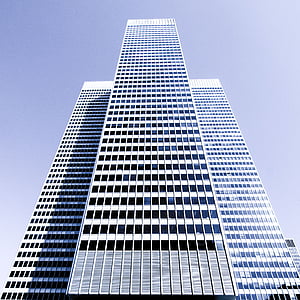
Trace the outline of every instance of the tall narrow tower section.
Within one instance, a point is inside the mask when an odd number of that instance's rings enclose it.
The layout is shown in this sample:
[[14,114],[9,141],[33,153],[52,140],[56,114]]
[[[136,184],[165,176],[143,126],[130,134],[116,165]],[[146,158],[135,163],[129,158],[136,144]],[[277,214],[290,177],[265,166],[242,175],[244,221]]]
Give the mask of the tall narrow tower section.
[[192,97],[187,73],[174,19],[164,20],[131,20],[127,25],[101,140],[92,186],[85,214],[73,271],[69,286],[69,294],[84,297],[89,294],[118,295],[234,295],[234,284],[220,223],[220,219],[204,154],[196,110]]

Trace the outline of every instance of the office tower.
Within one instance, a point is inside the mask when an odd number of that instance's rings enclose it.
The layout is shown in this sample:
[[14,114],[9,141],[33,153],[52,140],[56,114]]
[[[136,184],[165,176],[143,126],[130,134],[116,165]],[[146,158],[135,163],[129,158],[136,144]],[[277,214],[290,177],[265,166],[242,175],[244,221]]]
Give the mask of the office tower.
[[299,299],[299,292],[293,288],[300,284],[293,261],[286,244],[280,228],[249,151],[219,80],[191,80],[190,85],[193,95],[194,103],[197,109],[199,123],[201,135],[217,201],[222,218],[223,229],[225,233],[240,299],[291,299]]
[[189,87],[187,74],[174,20],[153,20],[141,21],[137,20],[128,22],[117,68],[111,97],[95,170],[90,196],[79,241],[79,246],[69,287],[70,295],[104,294],[163,295],[177,294],[182,295],[234,295],[234,287],[216,205],[208,172],[196,117],[196,112]]
[[48,174],[18,252],[3,293],[1,299],[69,299],[65,295],[83,214],[87,199],[95,162],[111,89],[111,82],[101,82],[94,88],[93,83],[85,83],[82,89],[70,118]]
[[300,299],[298,273],[240,130],[219,80],[189,80],[174,19],[128,20],[115,76],[114,82],[86,82],[83,86],[24,237],[1,299],[95,299],[99,297],[125,295],[138,296],[195,295],[201,299]]
[[286,242],[290,252],[293,258],[295,264],[297,268],[299,275],[300,273],[300,256],[299,251],[293,239],[286,239]]

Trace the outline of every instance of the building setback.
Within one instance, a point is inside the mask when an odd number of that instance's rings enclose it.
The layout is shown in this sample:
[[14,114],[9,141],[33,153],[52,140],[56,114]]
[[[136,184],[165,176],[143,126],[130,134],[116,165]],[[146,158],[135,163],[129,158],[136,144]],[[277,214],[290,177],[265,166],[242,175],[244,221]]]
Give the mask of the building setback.
[[220,82],[216,79],[189,80],[174,19],[152,19],[148,20],[128,20],[114,81],[85,82],[83,86],[35,208],[3,292],[1,299],[89,299],[108,296],[129,295],[133,296],[196,295],[201,299],[300,299],[298,273],[255,166]]

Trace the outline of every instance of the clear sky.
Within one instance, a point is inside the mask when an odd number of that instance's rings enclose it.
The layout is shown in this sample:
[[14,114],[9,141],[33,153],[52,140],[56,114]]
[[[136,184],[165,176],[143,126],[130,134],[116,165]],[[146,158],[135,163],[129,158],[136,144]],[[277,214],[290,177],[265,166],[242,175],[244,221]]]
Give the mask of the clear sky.
[[51,163],[83,82],[88,81],[113,80],[119,52],[127,19],[133,18],[175,18],[179,33],[190,78],[220,78],[251,152],[285,236],[294,238],[300,248],[299,218],[300,200],[296,187],[300,185],[300,140],[299,127],[300,106],[299,99],[300,77],[300,0],[210,0],[54,0],[0,0],[0,132],[1,138],[0,157],[1,161],[0,184],[0,240],[2,244],[0,251],[0,289],[7,277]]

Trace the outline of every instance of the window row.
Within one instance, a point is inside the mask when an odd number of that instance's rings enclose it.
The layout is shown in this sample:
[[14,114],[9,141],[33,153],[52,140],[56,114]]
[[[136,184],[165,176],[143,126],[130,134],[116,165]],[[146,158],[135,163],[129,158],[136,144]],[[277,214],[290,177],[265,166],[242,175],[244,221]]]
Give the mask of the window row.
[[[131,78],[124,77],[120,77],[113,83],[115,83],[115,87],[118,88],[119,86],[117,85],[122,84],[132,84],[133,89],[134,88],[138,88],[142,84],[146,84],[146,87],[151,87],[162,86],[162,87],[166,86],[164,78],[164,77],[157,76],[157,80],[151,80],[152,77],[143,76],[145,77],[138,76],[140,77],[129,77]],[[188,83],[187,85],[188,80],[186,79],[177,79],[172,81],[175,83],[172,83],[174,87],[184,86],[188,87]],[[183,76],[179,76],[181,78],[183,78]],[[183,85],[182,81],[183,82],[185,83]],[[178,78],[178,77],[177,75],[176,78]]]
[[153,145],[145,146],[142,145],[138,146],[102,146],[100,149],[101,152],[119,152],[144,151],[191,151],[198,150],[202,151],[203,149],[202,145],[176,145],[168,146],[170,145],[161,146],[157,146]]
[[190,224],[184,225],[186,224],[172,225],[118,225],[113,224],[109,225],[85,225],[83,230],[83,234],[135,234],[189,234],[214,233],[221,233],[220,227],[217,223],[212,225],[208,224],[201,225],[203,224],[195,224],[197,225]]
[[48,210],[39,211],[35,210],[33,214],[33,216],[82,216],[83,214],[83,209],[73,210],[75,209],[68,209],[55,211],[55,210],[50,211],[47,209]]
[[51,249],[73,249],[75,250],[76,249],[76,245],[78,234],[72,236],[76,238],[71,240],[69,240],[65,239],[65,242],[61,243],[57,241],[60,241],[64,238],[62,238],[59,240],[57,238],[56,242],[31,243],[22,243],[20,248],[35,249],[46,249],[51,251]]
[[[157,154],[149,155],[151,154],[147,155],[142,154],[136,155],[135,154],[131,155],[125,155],[122,154],[118,155],[99,155],[98,160],[99,161],[117,161],[124,160],[128,161],[133,160],[158,160],[162,161],[167,160],[204,160],[205,158],[204,154],[168,154],[162,155],[164,154],[156,155]],[[91,163],[84,163],[80,164],[76,163],[68,163],[70,164],[65,164],[53,165],[53,167],[58,166],[62,167],[63,166],[79,167],[86,166],[93,166],[93,164]]]
[[210,165],[218,166],[221,165],[253,165],[255,164],[251,161],[245,161],[247,162],[243,161],[242,162],[238,161],[222,161],[224,162],[220,161],[222,162],[210,162]]
[[178,95],[175,100],[175,98],[171,99],[154,98],[142,99],[115,99],[111,100],[111,103],[166,103],[168,102],[177,103],[175,102],[179,103],[192,102],[192,100],[188,98],[178,98]]
[[130,128],[155,127],[153,128],[160,127],[196,127],[199,125],[196,123],[182,123],[184,122],[176,123],[171,123],[167,122],[169,123],[131,123],[127,124],[127,123],[110,124],[106,124],[106,128],[121,128],[121,127],[125,128],[129,127]]
[[[112,109],[132,109],[139,108],[137,109],[144,108],[177,108],[192,107],[193,109],[193,104],[178,104],[175,103],[171,104],[165,104],[161,105],[159,104],[155,104],[149,105],[151,104],[143,105],[110,105],[109,108]],[[157,89],[155,89],[155,91],[160,91]],[[127,92],[129,92],[128,89]]]
[[[110,139],[104,138],[102,141],[103,144],[107,143],[112,144],[117,144],[122,143],[120,144],[133,143],[170,143],[168,142],[176,143],[176,142],[180,143],[185,142],[185,143],[192,142],[201,142],[201,141],[200,137],[188,137],[180,138],[182,137],[172,138],[166,138],[160,137],[162,138],[120,138],[108,138]],[[90,150],[85,151],[83,150],[78,150],[81,152],[89,152]]]
[[82,218],[81,216],[67,216],[64,218],[60,217],[54,218],[36,218],[32,217],[30,221],[31,224],[36,223],[48,223],[63,224],[61,223],[70,224],[81,224]]
[[[52,291],[52,290],[57,289],[66,289],[68,284],[68,280],[64,281],[57,280],[53,281],[22,281],[24,282],[16,281],[18,282],[12,281],[8,281],[6,284],[5,288],[18,288],[16,287],[30,289],[43,288],[43,291],[46,287],[47,288]],[[38,299],[36,298],[36,293],[30,293],[28,294],[33,296],[32,298],[16,298],[14,297],[18,294],[16,293],[5,293],[2,295],[6,295],[6,299]],[[39,300],[40,299],[48,299],[46,298],[40,298],[42,294],[43,295],[49,296],[49,293],[45,294],[41,293],[38,293]],[[67,280],[70,272],[65,272],[64,276]],[[54,293],[52,297],[56,297],[57,295],[61,296],[61,294],[57,293],[58,294]],[[14,298],[9,298],[12,296]]]
[[108,117],[107,120],[108,122],[113,121],[153,121],[172,120],[196,120],[196,116],[178,116],[171,115],[167,116],[144,116],[126,117]]
[[[104,130],[104,135],[121,135],[125,136],[132,135],[177,135],[195,134],[197,135],[199,134],[199,130],[138,130],[118,131],[110,131],[106,130],[105,132]],[[176,123],[179,125],[176,127],[180,127],[180,123]]]
[[125,115],[134,114],[132,115],[139,114],[152,114],[156,115],[167,114],[172,114],[170,115],[177,114],[195,114],[195,111],[193,110],[151,110],[153,111],[149,110],[148,111],[144,110],[140,111],[130,110],[123,111],[125,110],[116,111],[118,110],[108,111],[108,115]]
[[73,258],[76,248],[76,244],[75,242],[75,247],[71,249],[72,248],[64,248],[66,249],[62,251],[61,247],[58,245],[56,249],[56,250],[51,249],[50,248],[48,252],[47,249],[42,248],[40,252],[32,251],[26,251],[26,249],[23,251],[19,251],[17,255],[17,257],[28,257],[26,258],[33,257],[41,257],[46,258],[50,260],[49,258],[59,259],[63,258],[67,259],[68,258]]
[[29,277],[35,277],[39,278],[44,277],[49,278],[53,277],[60,278],[65,277],[69,277],[69,270],[63,270],[59,269],[61,270],[41,270],[35,271],[37,270],[29,271],[13,271],[10,273],[10,277],[22,277],[20,278]]
[[142,192],[146,192],[144,193],[151,192],[202,192],[206,191],[207,192],[211,192],[212,190],[211,185],[129,185],[131,186],[125,185],[109,185],[107,186],[93,186],[92,189],[92,193],[114,193],[124,193],[131,192],[129,193]]
[[238,188],[240,189],[235,188],[234,189],[222,190],[216,189],[216,194],[221,195],[241,195],[263,195],[265,194],[265,190],[263,189],[248,189]]
[[78,226],[66,225],[62,224],[59,226],[29,226],[27,230],[28,231],[34,231],[32,232],[41,231],[79,231],[80,229],[80,227]]
[[80,245],[79,250],[189,250],[223,250],[223,241],[203,240],[141,240],[109,240],[107,241],[103,240],[95,241],[92,240],[88,241],[81,241]]
[[89,201],[89,205],[145,205],[150,205],[148,204],[156,205],[177,204],[181,205],[182,204],[186,205],[197,204],[205,205],[208,204],[215,204],[214,197],[128,197],[130,198],[124,197],[105,197],[107,198],[101,197],[96,198],[92,196]]
[[176,219],[174,218],[181,219],[185,218],[188,219],[193,219],[191,218],[197,219],[204,218],[202,219],[213,218],[217,218],[217,210],[143,210],[145,211],[139,210],[96,210],[88,210],[86,215],[86,219],[138,219],[142,218],[147,219],[166,219],[164,218],[172,219]]
[[121,78],[125,78],[130,79],[135,76],[138,76],[144,78],[153,78],[153,80],[158,79],[156,80],[161,81],[168,82],[168,80],[164,80],[164,79],[169,78],[169,82],[173,82],[177,82],[175,78],[187,78],[187,75],[185,71],[177,70],[168,70],[168,74],[165,74],[165,72],[161,72],[157,70],[154,70],[154,72],[140,72],[145,70],[141,69],[141,70],[137,69],[130,69],[126,70],[124,67],[125,70],[117,70],[116,79],[117,80]]
[[[40,234],[26,234],[24,238],[24,240],[63,240],[61,239],[68,240],[74,240],[76,241],[78,239],[79,229],[78,232],[74,233],[61,233],[61,231],[57,232],[58,233]],[[31,247],[31,246],[32,245],[28,246]]]
[[[160,171],[167,170],[206,170],[208,165],[204,164],[153,164],[155,163],[149,164],[145,164],[139,163],[141,164],[117,164],[97,165],[97,170],[111,170],[109,171],[116,170],[162,170]],[[83,169],[82,172],[86,172],[91,171],[87,169]],[[58,171],[60,170],[55,169],[53,170],[50,171]],[[62,168],[61,172],[63,172]]]
[[[269,261],[245,260],[243,261],[237,261],[233,263],[233,266],[237,268],[239,267],[242,268],[255,268],[259,267],[264,268],[287,268],[291,267],[291,264],[287,261],[281,261],[275,260]],[[236,247],[243,248],[243,245],[236,245],[233,247],[231,242],[227,245],[231,248],[236,248]],[[266,246],[264,245],[260,245],[256,248],[264,247],[262,248],[266,248]],[[271,245],[267,247],[271,248],[275,246]]]
[[169,181],[178,180],[196,180],[209,179],[209,178],[208,174],[192,174],[194,173],[186,174],[188,173],[180,174],[176,174],[172,173],[170,174],[116,174],[111,174],[95,175],[94,180],[95,181],[128,181],[148,181],[153,180],[151,181],[165,180]]
[[223,189],[228,188],[263,188],[262,184],[214,184],[215,188],[219,188]]
[[[72,262],[71,260],[67,261],[63,260],[49,261],[27,261],[20,260],[22,261],[15,261],[13,267],[23,268],[32,267],[50,267],[57,268],[72,267]],[[19,272],[18,270],[17,272]],[[17,277],[19,277],[18,275]]]
[[[243,232],[240,234],[233,234],[235,233],[230,234],[226,234],[226,238],[229,240],[233,239],[234,240],[240,240],[244,241],[249,240],[251,241],[257,239],[266,240],[283,239],[282,234],[270,233],[255,233],[251,234],[243,233]],[[245,257],[253,255],[252,257],[257,257],[257,251],[252,253],[250,252],[242,252],[232,253],[231,255],[235,257]],[[290,255],[288,251],[284,251],[281,249],[277,249],[277,252],[281,252],[280,256],[285,257],[283,256],[289,257]],[[273,253],[269,252],[271,253],[264,253],[266,254],[261,253],[258,255],[263,256],[270,257],[270,255],[275,257],[278,256],[278,253],[275,254],[273,251]],[[270,251],[270,249],[265,249],[266,251]],[[247,249],[246,247],[244,250]]]

